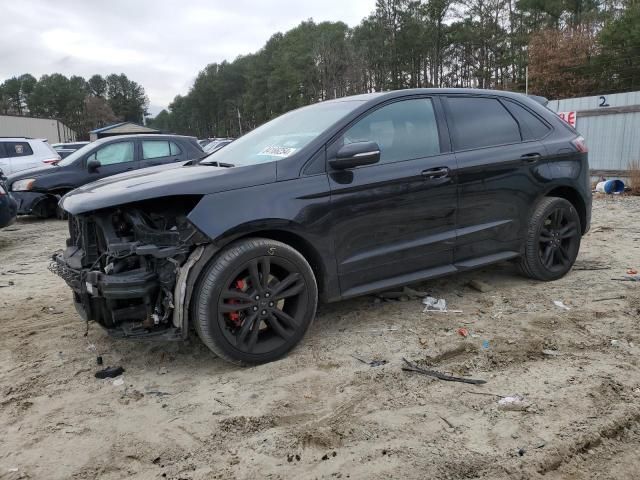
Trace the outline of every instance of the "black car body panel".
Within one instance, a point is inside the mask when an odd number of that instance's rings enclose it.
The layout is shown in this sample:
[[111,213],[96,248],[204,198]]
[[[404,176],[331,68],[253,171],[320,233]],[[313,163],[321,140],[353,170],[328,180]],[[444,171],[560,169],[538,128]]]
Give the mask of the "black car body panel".
[[0,228],[3,228],[12,224],[16,220],[17,212],[17,204],[15,200],[8,191],[8,189],[4,183],[2,171],[0,171]]
[[[421,89],[362,95],[331,102],[354,102],[351,110],[293,153],[274,161],[243,166],[240,158],[226,166],[189,163],[113,176],[65,194],[60,204],[72,216],[69,248],[55,256],[52,268],[65,278],[74,291],[76,302],[85,313],[119,336],[186,336],[189,298],[205,265],[216,253],[237,239],[259,235],[288,243],[305,255],[316,275],[322,300],[331,301],[474,268],[521,255],[528,220],[538,199],[548,195],[569,199],[580,215],[582,234],[590,228],[591,202],[587,156],[573,144],[578,134],[539,102],[515,93],[460,89]],[[475,113],[456,101],[462,98],[488,99],[498,122],[509,122],[496,128],[504,143],[461,148],[468,140],[454,116]],[[383,130],[393,124],[393,142],[381,134],[381,156],[393,150],[394,158],[346,169],[332,168],[342,147],[356,138],[363,124]],[[428,130],[427,150],[413,151],[415,124]],[[241,138],[211,157],[227,158],[243,146]],[[423,114],[429,109],[428,129],[419,116],[407,123],[405,115]],[[129,284],[138,296],[135,302],[123,297]],[[114,265],[92,268],[105,254]],[[381,117],[395,111],[391,120],[374,123],[378,111]]]
[[[140,169],[163,166],[200,158],[204,154],[195,138],[173,135],[125,135],[114,137],[109,137],[86,145],[56,165],[22,171],[8,178],[7,183],[19,205],[19,215],[38,214],[45,216],[51,211],[55,211],[56,204],[65,193],[86,184],[125,172],[136,171]],[[88,166],[88,159],[93,158],[118,144],[131,146],[128,161],[106,164],[92,170]],[[145,145],[172,145],[167,150],[168,155],[145,158]],[[29,191],[16,191],[13,186],[19,180],[34,179]],[[162,153],[150,152],[154,155],[162,155]],[[177,146],[177,152],[172,150],[173,146]]]

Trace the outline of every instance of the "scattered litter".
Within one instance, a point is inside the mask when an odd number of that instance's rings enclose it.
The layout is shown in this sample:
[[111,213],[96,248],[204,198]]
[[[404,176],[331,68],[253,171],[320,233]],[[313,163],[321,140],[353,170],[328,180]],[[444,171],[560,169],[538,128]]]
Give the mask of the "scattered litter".
[[619,296],[610,297],[606,297],[595,299],[594,298],[593,302],[607,301],[612,300],[626,299],[626,296],[624,295],[617,295]]
[[522,456],[526,453],[526,449],[522,448],[521,447],[518,451],[518,455],[521,456]]
[[572,309],[571,308],[565,305],[562,301],[558,300],[554,300],[553,302],[555,306],[563,309],[568,311]]
[[627,281],[640,282],[640,275],[630,275],[622,277],[611,278],[611,280],[618,281]]
[[625,186],[624,182],[619,179],[614,179],[610,180],[599,181],[596,185],[595,191],[599,193],[614,194],[620,194],[624,192]]
[[505,411],[524,411],[528,409],[530,405],[522,396],[518,395],[512,395],[501,398],[498,402],[498,409]]
[[450,428],[455,430],[456,429],[455,425],[454,425],[448,420],[444,417],[440,415],[438,415],[441,420],[447,424]]
[[482,349],[489,349],[490,345],[488,340],[484,340],[482,343]]
[[95,373],[95,378],[101,379],[110,378],[114,378],[119,376],[123,374],[125,370],[123,367],[119,366],[117,367],[108,367]]
[[456,333],[460,336],[464,337],[468,337],[469,336],[469,332],[467,328],[462,327],[457,329],[456,328]]
[[437,299],[431,296],[427,296],[423,298],[422,302],[425,306],[423,312],[425,313],[429,312],[448,313],[462,313],[462,310],[447,310],[447,304],[445,299]]
[[458,382],[472,384],[484,384],[487,382],[484,380],[472,379],[460,377],[451,376],[444,374],[435,371],[422,368],[404,358],[402,358],[406,365],[402,367],[402,370],[415,372],[434,377],[440,379],[440,380]]
[[633,268],[629,268],[626,273],[629,275],[637,275],[639,271]]
[[367,364],[372,367],[375,367],[387,364],[387,360],[372,360],[368,361],[354,354],[351,354],[352,357],[361,362]]
[[120,386],[124,384],[124,379],[121,377],[117,378],[113,381],[113,386]]
[[548,349],[544,349],[543,351],[542,349],[542,353],[547,356],[557,356],[561,355],[561,353],[555,350]]
[[617,347],[620,346],[620,342],[621,341],[613,339],[615,340],[611,340],[611,346]]
[[492,290],[492,286],[487,283],[480,280],[474,279],[475,280],[471,280],[468,284],[469,287],[480,292],[485,293]]
[[96,358],[96,362],[98,366],[103,365],[103,358],[101,356],[97,356]]

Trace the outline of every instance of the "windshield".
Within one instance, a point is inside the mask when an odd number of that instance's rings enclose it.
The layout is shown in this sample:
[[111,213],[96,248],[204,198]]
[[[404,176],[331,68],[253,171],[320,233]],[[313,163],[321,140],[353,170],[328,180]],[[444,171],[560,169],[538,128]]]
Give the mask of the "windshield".
[[287,157],[295,153],[304,147],[327,128],[362,104],[362,101],[346,101],[319,103],[292,111],[270,121],[201,160],[201,164],[222,163],[243,166],[269,162]]
[[95,144],[89,143],[80,148],[69,155],[56,164],[59,166],[66,166],[74,163],[77,159],[81,157],[91,149],[95,146],[93,145]]

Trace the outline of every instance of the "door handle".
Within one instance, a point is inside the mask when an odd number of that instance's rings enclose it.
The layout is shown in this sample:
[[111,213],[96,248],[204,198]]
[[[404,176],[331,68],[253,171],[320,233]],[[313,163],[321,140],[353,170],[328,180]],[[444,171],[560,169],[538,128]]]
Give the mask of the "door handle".
[[421,172],[421,175],[427,179],[436,179],[448,177],[450,171],[448,167],[438,167],[436,168],[428,169]]
[[522,159],[527,163],[534,163],[538,161],[541,157],[540,153],[534,152],[536,153],[530,153],[522,155],[521,158]]

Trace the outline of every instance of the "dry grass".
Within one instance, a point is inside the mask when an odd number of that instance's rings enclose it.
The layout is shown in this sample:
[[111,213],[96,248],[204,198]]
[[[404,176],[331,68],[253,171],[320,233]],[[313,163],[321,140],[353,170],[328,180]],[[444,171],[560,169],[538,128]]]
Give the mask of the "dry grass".
[[640,160],[635,160],[630,162],[629,161],[628,170],[629,170],[630,182],[631,194],[636,195],[640,195]]

